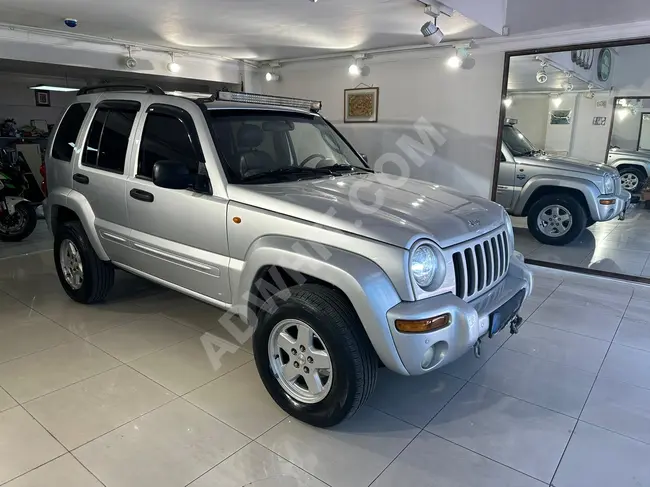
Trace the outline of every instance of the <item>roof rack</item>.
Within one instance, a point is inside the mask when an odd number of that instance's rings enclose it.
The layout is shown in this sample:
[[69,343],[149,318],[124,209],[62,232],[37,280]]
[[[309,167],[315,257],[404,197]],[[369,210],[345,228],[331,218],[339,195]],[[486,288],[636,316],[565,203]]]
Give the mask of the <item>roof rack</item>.
[[128,91],[143,91],[150,94],[161,95],[165,95],[165,93],[159,86],[147,84],[101,84],[99,85],[93,85],[82,88],[77,92],[77,96],[85,95],[94,92]]
[[322,108],[322,102],[305,99],[259,94],[255,93],[239,92],[220,91],[216,93],[216,100],[269,105],[289,107],[299,108],[310,111],[317,114]]

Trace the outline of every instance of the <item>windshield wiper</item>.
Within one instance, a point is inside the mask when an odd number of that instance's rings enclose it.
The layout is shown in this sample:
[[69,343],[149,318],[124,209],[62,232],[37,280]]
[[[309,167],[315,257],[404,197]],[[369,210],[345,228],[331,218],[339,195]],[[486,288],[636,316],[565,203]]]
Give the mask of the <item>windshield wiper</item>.
[[316,174],[341,175],[328,168],[318,168],[302,167],[290,166],[259,173],[243,178],[241,182],[247,182],[255,180],[276,176],[303,174]]
[[341,170],[348,171],[355,171],[359,170],[360,171],[374,173],[374,171],[368,168],[355,166],[350,164],[337,163],[333,165],[323,167],[318,169],[336,170],[341,171]]

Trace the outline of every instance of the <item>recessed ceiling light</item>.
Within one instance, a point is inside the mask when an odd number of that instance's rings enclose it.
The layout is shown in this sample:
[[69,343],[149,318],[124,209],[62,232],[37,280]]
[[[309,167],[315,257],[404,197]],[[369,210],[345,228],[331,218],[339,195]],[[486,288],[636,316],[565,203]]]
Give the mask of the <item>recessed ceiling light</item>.
[[33,86],[28,89],[35,90],[51,91],[66,92],[75,92],[79,90],[79,88],[74,88],[57,86],[47,85],[40,85],[36,86]]

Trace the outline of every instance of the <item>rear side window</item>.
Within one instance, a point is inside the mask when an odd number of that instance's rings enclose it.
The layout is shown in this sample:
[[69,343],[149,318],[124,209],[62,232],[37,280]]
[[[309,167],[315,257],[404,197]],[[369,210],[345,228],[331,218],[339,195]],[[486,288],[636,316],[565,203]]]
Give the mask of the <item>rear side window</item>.
[[90,107],[90,103],[77,103],[70,106],[63,118],[57,131],[52,147],[52,157],[56,159],[68,162],[71,161],[77,138],[79,132],[85,117]]
[[91,125],[84,152],[82,164],[113,172],[124,173],[125,161],[129,139],[137,112],[129,110],[125,111],[107,108],[98,108]]
[[164,160],[170,160],[184,162],[192,174],[196,174],[198,170],[198,165],[202,158],[194,126],[189,115],[185,116],[179,112],[177,117],[171,109],[163,112],[150,111],[147,116],[143,130],[137,176],[144,178],[151,179],[155,163]]

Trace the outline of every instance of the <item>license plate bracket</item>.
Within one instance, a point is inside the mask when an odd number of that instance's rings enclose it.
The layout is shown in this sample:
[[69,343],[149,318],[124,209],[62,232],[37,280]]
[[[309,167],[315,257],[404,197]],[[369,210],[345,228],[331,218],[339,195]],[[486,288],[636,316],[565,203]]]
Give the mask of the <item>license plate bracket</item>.
[[495,311],[490,314],[489,321],[490,326],[489,329],[489,337],[491,338],[498,333],[516,318],[525,296],[525,290],[522,290],[514,296]]

